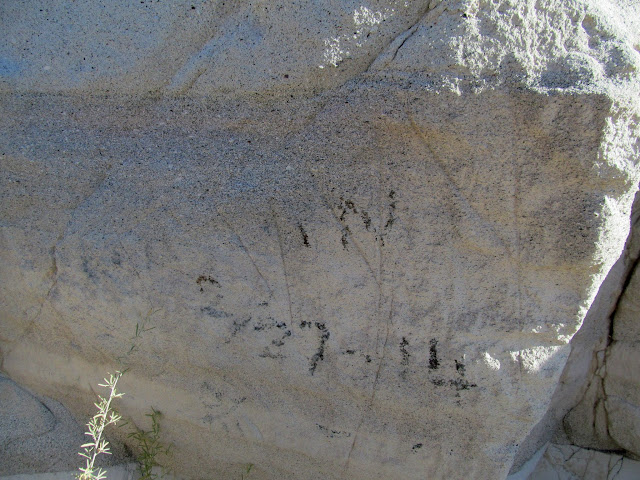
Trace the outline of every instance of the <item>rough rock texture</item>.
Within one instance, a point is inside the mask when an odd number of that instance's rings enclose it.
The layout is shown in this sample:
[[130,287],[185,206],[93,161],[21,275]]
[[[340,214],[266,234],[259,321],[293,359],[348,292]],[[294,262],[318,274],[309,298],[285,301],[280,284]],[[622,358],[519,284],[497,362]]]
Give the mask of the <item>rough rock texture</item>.
[[79,416],[91,413],[94,386],[107,372],[127,365],[121,411],[139,425],[151,406],[163,412],[163,438],[174,446],[170,462],[189,478],[232,478],[253,463],[252,478],[349,479],[506,478],[521,443],[544,415],[570,352],[569,341],[580,327],[607,273],[623,251],[638,180],[638,98],[639,38],[632,22],[640,16],[631,2],[368,2],[315,2],[119,3],[13,2],[0,5],[2,61],[0,295],[2,369],[18,382],[61,401]]
[[613,320],[612,342],[606,353],[605,362],[606,374],[603,385],[608,423],[608,432],[612,439],[623,449],[640,457],[640,307],[640,270],[636,265]]
[[[0,376],[0,476],[24,473],[62,471],[76,469],[81,460],[77,453],[80,445],[86,442],[83,428],[75,420],[71,414],[63,405],[49,398],[38,398],[4,376]],[[122,455],[116,447],[111,456],[100,459],[102,465],[109,465],[122,460]]]
[[640,353],[638,349],[640,317],[638,307],[638,300],[640,293],[640,275],[638,271],[638,263],[640,256],[640,215],[636,214],[633,219],[634,224],[633,233],[628,242],[625,256],[620,260],[627,265],[624,283],[614,309],[603,324],[607,328],[596,344],[586,387],[582,397],[575,407],[565,417],[564,424],[569,440],[584,447],[624,451],[632,455],[640,456],[640,400],[637,393],[640,386],[640,380],[637,376]]
[[585,449],[569,445],[558,445],[552,444],[547,447],[543,456],[527,480],[636,480],[640,475],[640,462],[634,461],[619,455]]
[[[78,471],[76,468],[75,470],[55,472],[39,473],[19,474],[7,476],[1,476],[2,480],[68,480],[74,478]],[[105,480],[138,480],[140,476],[138,465],[134,463],[129,464],[111,465],[106,469],[106,475]],[[166,474],[162,477],[171,480],[177,478]],[[161,470],[158,475],[162,474]]]
[[[580,330],[571,340],[571,353],[545,416],[534,428],[526,439],[521,445],[511,470],[516,471],[535,451],[550,440],[560,444],[574,443],[588,448],[623,451],[625,449],[613,441],[607,432],[607,414],[604,401],[603,378],[606,374],[607,347],[611,342],[613,328],[612,317],[617,315],[622,297],[629,297],[632,291],[629,286],[640,255],[640,195],[637,193],[632,210],[631,223],[632,227],[623,252],[608,274],[591,306]],[[620,336],[624,337],[625,329]]]

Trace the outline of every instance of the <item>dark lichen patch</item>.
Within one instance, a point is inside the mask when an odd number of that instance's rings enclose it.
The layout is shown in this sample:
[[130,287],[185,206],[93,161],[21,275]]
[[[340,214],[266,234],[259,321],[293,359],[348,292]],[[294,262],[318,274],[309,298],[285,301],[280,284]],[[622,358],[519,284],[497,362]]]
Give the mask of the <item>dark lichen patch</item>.
[[257,355],[261,358],[266,358],[277,359],[284,358],[283,354],[277,353],[272,353],[269,349],[268,347],[265,347],[262,353],[261,353]]
[[[238,321],[239,320],[234,320],[232,326],[231,338],[235,337],[238,333],[246,327],[252,319],[251,315],[245,319]],[[226,343],[229,343],[231,339],[227,339]]]
[[477,387],[476,383],[471,383],[464,379],[459,378],[455,379],[447,379],[440,377],[435,377],[430,380],[433,385],[439,387],[445,386],[449,386],[455,388],[456,392],[464,390],[468,390],[471,388]]
[[413,445],[412,449],[413,453],[416,453],[416,451],[422,448],[423,444],[422,443],[418,443],[414,445]]
[[452,387],[455,387],[456,391],[467,390],[478,386],[475,383],[471,383],[464,379],[453,379],[455,380],[450,380],[449,383]]
[[347,249],[349,235],[351,235],[351,232],[348,226],[345,226],[342,233],[341,242],[343,246],[344,249]]
[[409,346],[409,342],[407,341],[406,337],[402,337],[402,341],[400,343],[400,349],[402,356],[401,365],[408,366],[409,364],[409,359],[411,355],[408,353],[407,348]]
[[95,281],[97,277],[94,271],[90,268],[88,259],[87,258],[83,258],[82,263],[82,269],[84,273],[86,273],[87,277],[92,280]]
[[466,375],[465,374],[465,366],[461,361],[455,360],[454,359],[455,363],[456,371],[462,376]]
[[201,312],[205,313],[210,316],[216,318],[227,318],[232,316],[232,315],[228,313],[221,310],[218,310],[210,306],[205,306],[207,307],[201,307]]
[[321,431],[328,437],[331,438],[347,438],[351,436],[350,432],[339,431],[331,429],[325,426],[318,424],[316,424],[320,430]]
[[346,208],[351,209],[354,213],[358,213],[358,211],[355,206],[354,202],[350,200],[344,200],[344,205],[345,203]]
[[371,363],[372,360],[370,355],[366,354],[368,355],[365,355],[365,359],[366,363]]
[[278,322],[272,318],[269,318],[268,321],[262,322],[257,322],[254,326],[254,331],[259,332],[266,331],[274,329],[278,329],[282,333],[280,337],[272,340],[271,344],[279,348],[285,344],[285,339],[291,336],[292,334],[291,330],[287,326],[286,322]]
[[[355,214],[360,213],[357,207],[353,201],[349,199],[345,199],[344,197],[340,197],[340,202],[338,205],[338,207],[341,211],[339,218],[340,222],[345,222],[347,214],[351,212]],[[370,224],[370,219],[368,213],[363,210],[361,210],[362,217],[365,222],[365,227],[367,224],[367,219],[369,219],[369,226]]]
[[203,381],[201,385],[201,389],[207,393],[212,394],[213,394],[216,399],[221,399],[222,397],[222,393],[218,391],[217,390],[216,388],[207,381]]
[[283,322],[281,322],[276,324],[276,327],[282,331],[283,333],[281,338],[279,339],[272,340],[272,344],[275,346],[280,347],[284,345],[285,343],[284,341],[286,338],[291,336],[291,331],[287,328],[287,324]]
[[311,328],[312,326],[312,322],[304,321],[305,320],[301,321],[299,325],[301,329],[307,328]]
[[430,369],[434,370],[439,368],[440,363],[438,359],[437,348],[438,341],[434,338],[430,340],[430,348],[429,369]]
[[[396,219],[394,213],[396,209],[396,201],[391,201],[389,204],[389,217],[386,222],[384,226],[384,230],[391,230],[394,223]],[[395,198],[396,192],[393,190],[391,190],[388,195],[389,199],[393,200]]]
[[444,384],[446,383],[444,379],[438,377],[436,378],[432,378],[431,381],[432,384],[439,387],[442,386],[446,385]]
[[203,423],[207,423],[211,425],[215,421],[218,416],[219,415],[214,415],[210,413],[208,413],[201,418],[201,420]]
[[196,282],[200,287],[200,291],[203,292],[204,290],[203,285],[207,283],[221,287],[219,283],[216,279],[211,276],[200,275],[197,279]]
[[355,350],[354,350],[348,349],[350,350],[346,350],[345,353],[349,355],[353,355],[355,354]]
[[369,230],[371,225],[371,219],[367,211],[362,210],[361,214],[364,224],[366,230]]
[[300,225],[299,223],[298,227],[301,234],[302,235],[303,243],[305,246],[310,248],[309,238],[307,233],[301,223]]
[[309,370],[312,376],[317,368],[317,364],[322,360],[324,360],[325,347],[326,341],[330,338],[330,333],[324,323],[316,322],[315,321],[315,325],[320,332],[320,344],[315,354],[311,358]]
[[390,230],[392,227],[395,220],[395,219],[392,215],[387,221],[384,227],[385,230]]

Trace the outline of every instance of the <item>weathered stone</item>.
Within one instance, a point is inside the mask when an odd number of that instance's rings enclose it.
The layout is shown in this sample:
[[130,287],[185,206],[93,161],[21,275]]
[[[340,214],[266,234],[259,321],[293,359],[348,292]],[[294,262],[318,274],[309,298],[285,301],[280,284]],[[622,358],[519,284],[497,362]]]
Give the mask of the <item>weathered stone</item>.
[[[87,441],[83,429],[64,406],[54,400],[44,397],[39,399],[4,376],[0,376],[0,476],[39,472],[54,472],[74,469],[82,463],[82,458],[78,456],[79,446]],[[100,459],[100,465],[107,466],[122,459],[122,452],[115,447],[112,455]]]
[[[634,217],[632,234],[628,240],[625,252],[618,263],[627,265],[619,289],[615,302],[611,302],[611,314],[601,316],[601,323],[604,335],[593,353],[594,360],[592,370],[583,377],[588,380],[586,390],[581,398],[564,419],[564,425],[570,441],[582,446],[595,449],[616,450],[624,450],[630,455],[640,455],[640,445],[637,439],[640,432],[640,404],[638,371],[640,367],[640,355],[638,351],[638,319],[636,306],[640,285],[637,267],[640,248],[640,224],[637,213]],[[555,396],[562,396],[567,390],[559,389]]]
[[640,276],[637,267],[626,289],[613,319],[613,336],[614,340],[607,350],[606,361],[606,375],[604,381],[604,404],[607,412],[608,430],[610,435],[620,447],[635,455],[640,457],[640,338],[638,325],[640,321],[636,307],[638,295],[640,294]]
[[637,478],[640,473],[640,462],[630,460],[619,455],[584,449],[570,445],[559,445],[551,444],[547,448],[543,457],[527,480],[632,480]]
[[629,26],[631,7],[618,6],[605,13],[592,2],[553,2],[539,10],[522,2],[325,2],[294,6],[263,3],[141,5],[147,13],[131,16],[119,3],[77,5],[82,21],[71,24],[68,2],[53,3],[41,12],[25,1],[2,6],[4,74],[0,136],[2,159],[0,270],[2,368],[19,382],[61,401],[81,415],[91,412],[94,386],[108,370],[130,366],[122,382],[121,411],[140,425],[151,407],[162,410],[164,441],[174,444],[172,465],[189,478],[231,478],[253,463],[253,478],[355,479],[416,478],[505,478],[520,444],[545,413],[569,353],[569,341],[578,330],[606,274],[622,252],[638,182],[637,35]]
[[615,313],[612,335],[614,342],[636,343],[640,342],[640,299],[638,293],[640,290],[640,269],[636,264],[631,272],[629,278],[629,282],[626,286]]

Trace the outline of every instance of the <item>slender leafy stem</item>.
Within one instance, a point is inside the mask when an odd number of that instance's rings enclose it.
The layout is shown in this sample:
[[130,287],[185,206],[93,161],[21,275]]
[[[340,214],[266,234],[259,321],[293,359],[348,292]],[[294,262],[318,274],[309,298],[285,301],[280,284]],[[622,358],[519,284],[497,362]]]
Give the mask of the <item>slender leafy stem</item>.
[[109,425],[117,423],[122,418],[116,412],[111,405],[112,400],[121,397],[125,394],[117,392],[117,382],[122,377],[122,372],[118,371],[114,374],[108,374],[108,378],[104,378],[104,383],[98,385],[109,389],[109,394],[108,398],[98,395],[99,400],[95,405],[99,411],[90,420],[87,424],[87,432],[84,434],[91,437],[91,441],[80,446],[82,450],[79,454],[86,459],[85,467],[79,467],[81,473],[76,476],[80,480],[102,480],[106,478],[106,473],[103,469],[95,467],[96,457],[101,454],[110,454],[109,444],[103,436],[104,429]]

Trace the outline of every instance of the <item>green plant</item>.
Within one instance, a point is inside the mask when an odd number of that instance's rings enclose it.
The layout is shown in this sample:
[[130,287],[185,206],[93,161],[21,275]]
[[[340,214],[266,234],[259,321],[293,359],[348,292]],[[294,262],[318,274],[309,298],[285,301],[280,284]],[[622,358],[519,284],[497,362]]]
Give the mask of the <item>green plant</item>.
[[161,442],[159,438],[160,434],[160,421],[161,413],[152,407],[152,413],[145,415],[151,419],[151,430],[147,431],[137,428],[137,431],[128,435],[137,441],[140,452],[137,458],[141,475],[139,480],[151,480],[157,478],[157,474],[152,471],[153,467],[159,466],[156,459],[159,454],[169,454],[171,447],[165,447]]
[[[103,437],[104,428],[121,420],[121,416],[114,411],[111,405],[113,399],[120,397],[125,394],[117,392],[116,387],[117,381],[131,368],[129,363],[132,353],[138,349],[138,345],[144,333],[154,329],[154,326],[149,326],[150,319],[158,310],[150,309],[142,320],[136,324],[135,334],[131,339],[131,344],[125,355],[116,358],[120,366],[120,370],[114,375],[109,375],[100,386],[110,388],[110,394],[107,400],[98,394],[99,402],[95,404],[99,412],[90,420],[86,434],[92,437],[92,442],[80,446],[84,450],[78,454],[86,458],[86,466],[79,469],[82,473],[76,477],[80,480],[102,480],[106,478],[106,471],[93,465],[98,454],[110,454],[108,443]],[[133,425],[136,431],[129,434],[129,437],[137,441],[138,449],[141,453],[137,458],[141,475],[140,480],[150,480],[158,477],[152,470],[154,466],[158,466],[156,458],[158,454],[168,454],[170,449],[160,442],[160,425],[159,420],[161,413],[151,407],[152,412],[146,415],[151,418],[152,427],[151,431],[145,431]],[[125,422],[122,426],[126,425],[130,422]]]
[[116,359],[124,368],[123,372],[129,369],[129,358],[134,352],[138,350],[138,345],[142,338],[143,334],[157,328],[154,326],[148,326],[152,316],[161,310],[150,308],[146,315],[142,319],[142,320],[136,323],[134,336],[130,338],[131,344],[127,352],[123,355],[116,357]]
[[110,454],[109,444],[103,437],[104,428],[112,424],[116,424],[121,418],[112,407],[111,402],[116,398],[122,397],[124,393],[118,393],[116,388],[118,380],[122,377],[122,373],[118,371],[114,374],[108,374],[108,378],[104,378],[104,384],[98,385],[109,389],[109,394],[108,398],[98,395],[99,400],[95,405],[98,411],[87,424],[88,431],[84,434],[91,437],[92,441],[80,446],[83,450],[78,454],[86,458],[86,463],[85,467],[80,467],[81,474],[77,475],[78,480],[102,480],[106,478],[106,473],[103,469],[94,467],[96,458],[99,454]]
[[245,467],[245,471],[241,474],[241,480],[245,480],[245,473],[247,474],[247,478],[254,466],[253,464],[249,464]]

